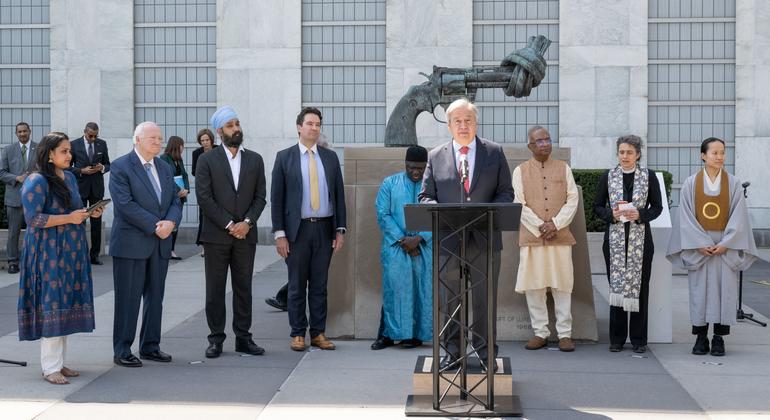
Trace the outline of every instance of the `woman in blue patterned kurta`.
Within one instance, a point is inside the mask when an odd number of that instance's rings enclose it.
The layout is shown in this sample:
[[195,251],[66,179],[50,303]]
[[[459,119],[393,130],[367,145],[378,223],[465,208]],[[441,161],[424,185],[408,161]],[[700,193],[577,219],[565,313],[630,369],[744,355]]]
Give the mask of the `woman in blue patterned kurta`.
[[[66,349],[66,336],[73,333],[94,331],[94,319],[92,282],[88,251],[83,221],[90,216],[85,209],[80,208],[81,202],[75,175],[66,169],[71,165],[70,141],[64,133],[52,132],[43,138],[37,150],[37,172],[30,174],[24,182],[22,188],[22,203],[27,226],[21,258],[20,287],[18,308],[19,340],[41,340],[41,365],[45,379],[52,384],[68,384],[67,377],[79,376],[78,372],[63,366]],[[103,209],[98,209],[92,213],[93,217],[99,217]]]

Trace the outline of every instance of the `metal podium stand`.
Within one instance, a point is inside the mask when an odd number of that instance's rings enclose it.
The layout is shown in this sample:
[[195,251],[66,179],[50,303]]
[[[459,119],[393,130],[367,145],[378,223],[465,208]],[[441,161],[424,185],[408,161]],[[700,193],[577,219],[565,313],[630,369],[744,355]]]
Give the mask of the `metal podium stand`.
[[[486,287],[488,307],[487,312],[488,342],[483,343],[488,349],[486,360],[479,360],[484,376],[473,384],[468,381],[469,359],[479,351],[472,346],[469,353],[467,348],[474,334],[468,322],[468,299],[472,290],[481,283],[492,284],[493,250],[493,237],[496,232],[518,230],[521,210],[521,205],[512,203],[448,203],[444,204],[418,204],[405,206],[405,218],[408,231],[433,231],[433,346],[432,369],[432,395],[410,395],[407,400],[405,414],[409,416],[452,416],[485,417],[520,416],[521,412],[518,396],[495,396],[494,379],[497,362],[495,358],[495,327],[494,304],[497,298],[492,287]],[[453,322],[458,325],[460,339],[460,354],[455,364],[440,369],[442,342]],[[467,235],[472,231],[486,238],[487,259],[480,268],[479,263],[473,264],[466,254]],[[448,256],[447,260],[457,259],[460,264],[460,292],[456,296],[443,277],[438,255]],[[482,385],[486,386],[486,398],[474,395],[474,391]],[[458,393],[458,398],[450,398],[449,392],[454,387]],[[442,306],[441,293],[447,293],[446,308]],[[443,393],[440,388],[441,383],[448,383]],[[459,322],[455,319],[459,314]]]

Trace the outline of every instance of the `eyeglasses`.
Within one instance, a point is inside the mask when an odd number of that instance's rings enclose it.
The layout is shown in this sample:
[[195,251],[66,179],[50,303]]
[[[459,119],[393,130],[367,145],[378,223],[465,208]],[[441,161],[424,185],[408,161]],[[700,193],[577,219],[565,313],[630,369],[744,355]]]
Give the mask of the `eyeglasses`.
[[547,138],[543,139],[537,139],[533,142],[529,142],[530,145],[545,146],[549,145],[553,142],[552,141],[550,138]]

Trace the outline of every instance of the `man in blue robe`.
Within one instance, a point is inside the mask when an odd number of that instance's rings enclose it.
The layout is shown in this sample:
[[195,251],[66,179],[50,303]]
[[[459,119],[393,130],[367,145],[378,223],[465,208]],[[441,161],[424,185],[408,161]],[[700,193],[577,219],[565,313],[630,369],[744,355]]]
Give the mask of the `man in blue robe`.
[[371,346],[372,350],[379,350],[393,345],[395,341],[399,341],[402,348],[412,348],[432,339],[432,235],[428,232],[415,232],[407,230],[404,214],[404,205],[417,203],[423,175],[427,162],[427,150],[420,146],[412,146],[406,151],[405,170],[385,178],[378,193],[375,203],[378,223],[382,234],[381,252],[383,301],[380,325],[377,339]]

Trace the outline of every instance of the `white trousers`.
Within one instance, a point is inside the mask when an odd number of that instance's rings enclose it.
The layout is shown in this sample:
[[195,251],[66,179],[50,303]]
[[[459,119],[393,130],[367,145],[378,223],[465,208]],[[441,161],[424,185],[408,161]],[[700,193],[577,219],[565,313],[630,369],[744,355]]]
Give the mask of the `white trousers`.
[[[548,326],[548,312],[546,300],[546,294],[547,288],[532,290],[526,290],[525,294],[534,334],[542,338],[547,338],[551,335]],[[571,337],[572,319],[571,310],[571,293],[557,290],[551,289],[552,297],[553,295],[556,320],[555,324],[559,340],[560,338]]]
[[63,368],[66,351],[66,336],[59,336],[61,337],[41,338],[41,364],[43,375],[49,375],[58,372]]

